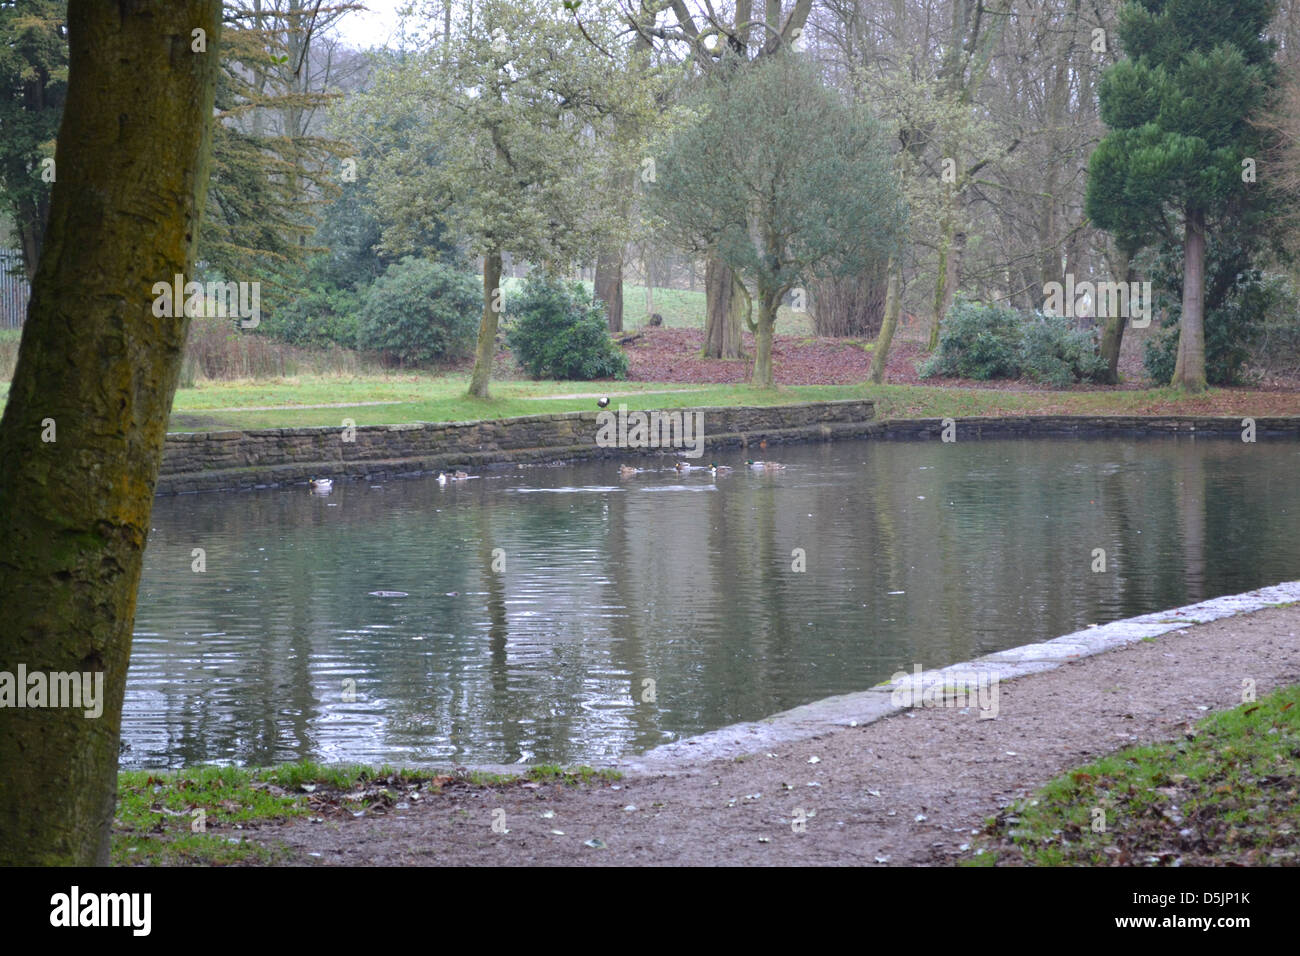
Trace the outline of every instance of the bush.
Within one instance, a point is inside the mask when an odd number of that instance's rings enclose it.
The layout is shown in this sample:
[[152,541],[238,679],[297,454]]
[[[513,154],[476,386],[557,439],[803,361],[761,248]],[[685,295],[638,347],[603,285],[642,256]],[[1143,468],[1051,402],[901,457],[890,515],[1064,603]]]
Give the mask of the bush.
[[[1265,280],[1257,270],[1249,270],[1234,277],[1218,308],[1206,308],[1204,334],[1207,385],[1232,385],[1241,383],[1244,368],[1264,330],[1264,324],[1274,324],[1279,316],[1283,317],[1280,324],[1285,327],[1291,315],[1289,293],[1286,283],[1280,279]],[[1144,366],[1149,376],[1160,385],[1170,384],[1176,367],[1182,302],[1171,301],[1160,331],[1144,344]]]
[[588,380],[600,378],[625,378],[627,371],[627,358],[609,337],[603,308],[580,283],[569,284],[534,272],[527,279],[520,294],[510,304],[509,310],[513,323],[508,333],[509,345],[517,360],[533,378]]
[[1016,311],[958,299],[951,308],[941,330],[939,347],[935,355],[922,366],[921,377],[956,377],[982,380],[1019,377],[1021,323]]
[[1021,350],[1021,374],[1033,380],[1062,387],[1081,382],[1102,380],[1109,366],[1100,354],[1094,331],[1073,328],[1065,317],[1049,316],[1025,324],[1022,329]]
[[958,377],[979,380],[1024,378],[1063,387],[1074,383],[1099,380],[1108,368],[1100,355],[1094,331],[1074,329],[1064,317],[1025,315],[1011,310],[958,299],[942,327],[938,352],[921,369],[922,377]]
[[477,331],[482,305],[480,283],[476,277],[430,261],[407,257],[392,265],[371,285],[364,298],[357,334],[357,348],[380,352],[395,358],[403,365],[421,365],[435,360],[460,358],[470,353]]
[[358,340],[359,319],[363,298],[361,294],[345,287],[330,287],[319,285],[297,291],[291,301],[276,307],[263,317],[259,332],[279,339],[292,345],[310,348],[323,348],[335,345],[347,348],[354,348]]
[[[1205,260],[1204,325],[1206,376],[1209,385],[1226,385],[1239,383],[1253,345],[1257,342],[1262,321],[1270,314],[1285,310],[1285,286],[1265,280],[1261,272],[1251,265],[1258,254],[1256,237],[1245,224],[1238,223],[1209,235]],[[1175,369],[1181,316],[1184,257],[1181,243],[1171,242],[1145,253],[1157,298],[1156,306],[1163,314],[1162,329],[1144,344],[1144,367],[1156,384],[1169,385]]]

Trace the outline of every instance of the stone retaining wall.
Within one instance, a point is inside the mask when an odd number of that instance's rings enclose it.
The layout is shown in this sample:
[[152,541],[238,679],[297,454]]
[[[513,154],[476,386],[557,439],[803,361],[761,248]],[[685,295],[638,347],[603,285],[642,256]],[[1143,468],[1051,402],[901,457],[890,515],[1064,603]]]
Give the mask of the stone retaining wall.
[[[597,411],[586,411],[460,423],[422,423],[355,427],[351,441],[340,426],[243,431],[168,434],[157,494],[260,487],[305,481],[311,477],[387,477],[458,468],[475,469],[516,462],[660,454],[659,450],[606,448],[596,446]],[[705,448],[744,445],[764,439],[775,442],[865,437],[873,426],[874,402],[861,400],[772,406],[670,409],[666,412],[702,413]]]
[[[956,439],[1018,437],[1142,437],[1156,435],[1168,435],[1242,438],[1244,420],[1239,417],[1164,416],[1160,417],[1126,416],[1022,416],[989,418],[973,417],[956,419]],[[944,419],[924,419],[899,419],[879,422],[873,430],[873,437],[893,439],[940,439]],[[1300,437],[1300,417],[1261,418],[1254,418],[1257,438]]]
[[[474,469],[519,462],[658,455],[658,450],[604,448],[596,446],[597,412],[589,411],[459,423],[420,423],[356,427],[353,441],[344,441],[344,428],[322,427],[168,434],[158,494],[261,487],[304,482],[312,476],[377,478],[459,468]],[[866,438],[893,440],[940,440],[943,418],[875,421],[873,401],[850,400],[775,406],[680,409],[683,414],[702,412],[706,448],[773,442]],[[1017,437],[1136,437],[1158,435],[1240,439],[1243,427],[1241,418],[1108,416],[956,418],[957,440]],[[1258,439],[1300,437],[1300,418],[1255,418]]]

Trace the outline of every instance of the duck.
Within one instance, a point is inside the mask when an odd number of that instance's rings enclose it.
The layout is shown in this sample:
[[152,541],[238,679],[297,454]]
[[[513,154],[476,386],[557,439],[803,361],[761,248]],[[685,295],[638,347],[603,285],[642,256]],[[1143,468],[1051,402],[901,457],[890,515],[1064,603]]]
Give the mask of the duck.
[[639,470],[634,467],[626,465],[622,465],[619,470],[620,474],[620,477],[626,478],[631,477],[637,474]]
[[310,484],[312,491],[327,492],[332,490],[333,480],[322,478],[310,478]]
[[756,470],[771,471],[784,470],[786,466],[780,463],[767,461],[759,461],[747,460],[746,464],[752,469]]
[[674,469],[679,473],[688,473],[693,467],[688,463],[679,461],[674,464]]
[[467,472],[457,471],[450,475],[451,480],[458,481],[466,480],[470,477]]
[[720,466],[715,463],[710,463],[709,470],[711,475],[715,476],[733,471],[732,467],[724,465]]
[[437,483],[441,486],[445,486],[448,482],[448,477],[445,472],[440,471],[437,477]]

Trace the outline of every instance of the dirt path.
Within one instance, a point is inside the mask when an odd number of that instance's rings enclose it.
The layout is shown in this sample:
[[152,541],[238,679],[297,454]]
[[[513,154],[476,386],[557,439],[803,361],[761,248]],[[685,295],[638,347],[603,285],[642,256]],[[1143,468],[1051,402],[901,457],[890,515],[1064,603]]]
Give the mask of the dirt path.
[[[1202,624],[1001,684],[997,719],[981,720],[975,710],[916,709],[860,727],[848,727],[739,760],[719,760],[666,776],[630,776],[619,782],[571,789],[547,784],[475,790],[463,785],[389,815],[295,823],[254,831],[252,839],[288,848],[288,862],[304,864],[798,865],[802,864],[893,865],[946,864],[969,852],[960,849],[987,818],[1067,769],[1129,744],[1170,740],[1207,712],[1241,704],[1243,679],[1252,678],[1260,696],[1280,685],[1300,682],[1300,606],[1287,606]],[[492,832],[496,810],[504,811],[506,834]],[[803,833],[791,826],[800,809],[806,822]]]

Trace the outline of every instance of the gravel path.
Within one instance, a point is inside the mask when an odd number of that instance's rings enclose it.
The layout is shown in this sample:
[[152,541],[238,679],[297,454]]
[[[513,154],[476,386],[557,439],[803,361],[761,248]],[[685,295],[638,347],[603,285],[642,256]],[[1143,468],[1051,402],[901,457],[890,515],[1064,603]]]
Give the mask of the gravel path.
[[[1260,697],[1281,685],[1300,682],[1300,606],[1287,606],[1221,619],[1001,684],[998,718],[982,721],[975,710],[919,709],[738,759],[720,760],[665,775],[630,776],[616,783],[573,788],[547,784],[489,788],[449,787],[446,793],[386,815],[292,823],[254,831],[249,838],[287,848],[287,862],[298,864],[709,865],[943,865],[971,852],[960,849],[983,822],[1012,800],[1026,795],[1061,772],[1126,745],[1175,739],[1189,722],[1241,703],[1243,679],[1252,678]],[[493,819],[504,822],[507,833],[493,832]]]

